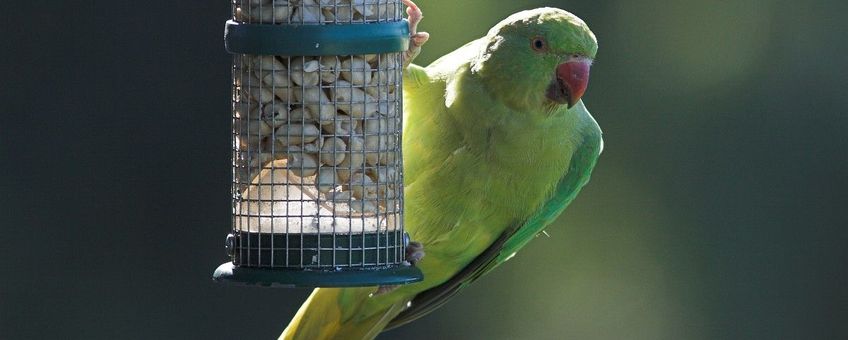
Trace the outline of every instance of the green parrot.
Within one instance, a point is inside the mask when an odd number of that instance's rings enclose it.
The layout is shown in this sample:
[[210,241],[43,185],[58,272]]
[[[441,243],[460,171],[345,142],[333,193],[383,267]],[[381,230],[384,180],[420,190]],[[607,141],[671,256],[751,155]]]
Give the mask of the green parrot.
[[[426,255],[422,260],[420,248],[409,255],[425,276],[422,282],[394,287],[336,288],[316,288],[282,334],[281,339],[372,339],[383,331],[414,320],[438,308],[459,291],[510,258],[559,216],[587,182],[603,147],[601,130],[580,99],[587,86],[589,70],[597,50],[597,39],[584,22],[569,12],[554,8],[541,8],[513,14],[493,27],[487,34],[442,57],[425,68],[410,63],[404,71],[404,121],[403,134],[405,201],[405,227],[411,238],[423,245]],[[419,9],[412,4],[409,9],[412,46],[411,58],[429,36],[414,29],[421,17]]]

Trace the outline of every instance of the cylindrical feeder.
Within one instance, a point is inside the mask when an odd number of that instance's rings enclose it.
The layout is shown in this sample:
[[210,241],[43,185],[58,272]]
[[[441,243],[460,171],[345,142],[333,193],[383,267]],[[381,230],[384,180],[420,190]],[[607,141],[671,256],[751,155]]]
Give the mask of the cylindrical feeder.
[[420,270],[405,261],[405,250],[409,241],[403,229],[403,171],[401,150],[402,110],[402,54],[408,47],[409,31],[399,0],[236,0],[232,2],[233,18],[226,23],[225,42],[227,50],[234,55],[232,73],[232,230],[225,245],[232,261],[219,266],[213,277],[217,281],[264,286],[323,287],[391,285],[415,282],[423,279]]

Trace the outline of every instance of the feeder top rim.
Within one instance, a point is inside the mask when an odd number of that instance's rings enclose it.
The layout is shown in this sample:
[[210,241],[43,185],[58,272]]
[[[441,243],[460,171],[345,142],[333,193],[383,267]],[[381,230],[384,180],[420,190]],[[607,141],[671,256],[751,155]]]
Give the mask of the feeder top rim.
[[228,52],[234,54],[301,56],[348,55],[389,53],[407,51],[409,44],[409,34],[408,21],[403,19],[396,21],[373,23],[361,23],[314,25],[278,25],[241,23],[233,20],[226,21],[224,36],[225,46]]

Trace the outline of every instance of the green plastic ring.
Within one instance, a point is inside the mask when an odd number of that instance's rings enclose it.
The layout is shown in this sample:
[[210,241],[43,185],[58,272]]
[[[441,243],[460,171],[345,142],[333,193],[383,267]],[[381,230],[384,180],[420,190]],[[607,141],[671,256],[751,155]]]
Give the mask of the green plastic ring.
[[218,266],[213,276],[214,281],[238,285],[279,288],[310,287],[355,287],[389,285],[408,284],[418,282],[423,279],[422,272],[416,266],[403,265],[381,268],[344,268],[337,270],[281,269],[261,269],[235,266],[231,261]]
[[371,54],[401,52],[408,49],[409,41],[408,21],[404,19],[399,21],[378,23],[313,25],[276,25],[240,23],[232,20],[227,21],[224,34],[225,46],[228,52],[235,54],[305,56]]

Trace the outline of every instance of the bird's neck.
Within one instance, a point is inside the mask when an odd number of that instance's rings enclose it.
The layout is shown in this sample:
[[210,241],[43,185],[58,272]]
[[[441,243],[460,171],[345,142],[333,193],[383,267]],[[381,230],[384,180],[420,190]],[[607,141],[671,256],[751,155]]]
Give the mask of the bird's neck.
[[[462,146],[477,159],[473,178],[468,178],[467,183],[475,183],[483,204],[491,209],[512,210],[510,214],[518,218],[537,208],[567,170],[573,151],[580,138],[579,118],[575,112],[562,110],[553,114],[540,110],[536,112],[518,111],[493,98],[485,100],[471,96],[459,96],[448,111],[456,126],[455,133],[461,134]],[[456,86],[466,93],[483,93],[478,82],[458,80]],[[489,201],[487,197],[499,197]]]

